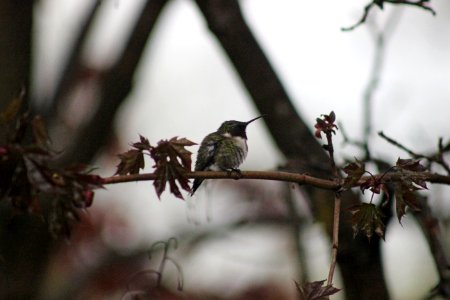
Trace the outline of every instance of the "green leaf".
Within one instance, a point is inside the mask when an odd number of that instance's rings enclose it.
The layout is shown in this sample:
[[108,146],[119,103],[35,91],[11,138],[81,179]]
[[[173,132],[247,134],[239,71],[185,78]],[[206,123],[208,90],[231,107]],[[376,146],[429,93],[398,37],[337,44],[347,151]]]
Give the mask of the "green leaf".
[[385,227],[382,221],[383,216],[379,208],[375,205],[371,203],[361,203],[348,208],[352,215],[351,221],[354,237],[360,232],[363,232],[367,237],[370,240],[374,233],[375,233],[384,240],[385,236]]

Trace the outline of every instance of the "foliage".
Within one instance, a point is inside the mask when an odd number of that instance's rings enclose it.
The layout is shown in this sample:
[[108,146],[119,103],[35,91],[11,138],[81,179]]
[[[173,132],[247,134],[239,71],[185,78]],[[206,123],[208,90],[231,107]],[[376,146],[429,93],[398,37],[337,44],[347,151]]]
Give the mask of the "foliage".
[[116,174],[122,175],[131,174],[138,174],[140,169],[145,168],[144,154],[149,155],[155,162],[154,168],[155,168],[154,174],[158,177],[154,180],[153,184],[159,199],[164,190],[167,182],[169,182],[170,192],[180,199],[184,199],[176,182],[186,191],[191,192],[189,181],[186,174],[191,171],[191,167],[192,163],[191,154],[193,154],[184,147],[196,144],[185,138],[174,137],[169,140],[162,140],[158,142],[157,146],[152,146],[145,137],[140,136],[140,141],[132,144],[133,149],[118,155],[121,161],[117,167]]
[[[80,165],[61,168],[53,167],[52,163],[57,155],[50,147],[50,142],[43,119],[39,116],[31,117],[29,113],[19,114],[22,99],[18,98],[11,102],[4,112],[0,113],[0,125],[6,129],[5,134],[0,141],[0,201],[9,201],[15,213],[31,213],[43,216],[47,222],[51,233],[56,237],[63,235],[69,237],[72,223],[79,220],[79,210],[91,206],[94,195],[94,189],[102,188],[102,178],[96,175],[89,174],[86,166]],[[43,207],[48,208],[45,212]]]
[[369,240],[370,240],[374,232],[383,239],[385,238],[385,227],[382,221],[383,216],[379,208],[375,205],[371,203],[363,203],[352,206],[348,209],[352,214],[351,220],[354,237],[361,231],[366,235]]
[[[383,215],[378,207],[372,204],[373,196],[382,192],[389,198],[389,192],[386,185],[389,181],[385,181],[385,175],[389,172],[395,172],[399,174],[398,179],[393,182],[396,204],[397,217],[400,223],[402,218],[405,214],[407,207],[415,211],[420,211],[420,205],[415,195],[416,191],[427,188],[425,181],[411,175],[426,171],[426,169],[420,162],[420,160],[404,159],[399,158],[395,166],[391,167],[382,175],[376,176],[365,170],[365,164],[355,159],[355,161],[347,165],[342,169],[348,176],[344,179],[343,188],[344,190],[359,184],[361,191],[369,190],[373,193],[370,203],[364,203],[352,206],[348,209],[352,214],[352,227],[355,235],[362,231],[370,240],[374,232],[384,240],[384,225],[382,219]],[[370,176],[363,178],[364,173],[368,173]]]

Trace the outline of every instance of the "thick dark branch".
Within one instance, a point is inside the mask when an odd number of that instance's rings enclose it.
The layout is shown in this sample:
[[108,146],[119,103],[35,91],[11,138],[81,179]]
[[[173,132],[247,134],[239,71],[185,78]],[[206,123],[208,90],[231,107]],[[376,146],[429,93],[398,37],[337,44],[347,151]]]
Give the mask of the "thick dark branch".
[[30,77],[32,62],[32,37],[33,15],[33,1],[29,0],[18,1],[14,0],[4,0],[0,2],[0,111],[3,111],[10,101],[18,95],[21,90],[25,89],[25,106],[27,106],[28,94],[30,83]]
[[322,174],[329,174],[328,157],[310,131],[310,126],[303,122],[282,84],[267,58],[244,20],[237,1],[233,0],[195,0],[207,20],[209,28],[215,35],[228,56],[260,113],[268,115],[263,119],[271,135],[277,145],[289,161],[295,161],[303,166],[303,170],[315,175]]
[[67,56],[66,61],[61,71],[61,75],[57,84],[54,92],[50,99],[45,102],[45,108],[37,108],[38,112],[45,118],[53,117],[56,115],[58,106],[62,105],[62,102],[66,99],[65,97],[74,86],[75,80],[82,67],[82,57],[83,51],[82,51],[93,24],[96,19],[98,11],[101,6],[102,0],[96,0],[90,9],[82,23],[72,45],[69,49],[69,53]]
[[[433,296],[444,296],[446,300],[450,295],[450,263],[441,232],[437,218],[433,216],[432,212],[425,198],[421,196],[420,209],[421,210],[413,212],[421,227],[426,238],[427,238],[429,247],[435,263],[439,276],[439,282],[432,292]],[[432,299],[433,297],[428,298]]]
[[104,75],[100,84],[100,93],[99,106],[93,117],[78,132],[76,137],[61,159],[60,164],[66,164],[75,161],[82,163],[88,163],[102,146],[104,146],[109,138],[112,131],[112,126],[115,115],[120,106],[125,100],[132,88],[134,76],[136,70],[144,51],[148,38],[168,0],[148,0],[142,10],[124,47],[124,51],[117,61]]

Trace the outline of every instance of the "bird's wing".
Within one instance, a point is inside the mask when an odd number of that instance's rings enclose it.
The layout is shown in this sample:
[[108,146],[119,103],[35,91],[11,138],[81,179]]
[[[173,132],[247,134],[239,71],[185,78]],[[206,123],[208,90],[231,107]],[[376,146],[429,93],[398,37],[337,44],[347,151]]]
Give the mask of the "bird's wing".
[[201,170],[205,170],[214,163],[214,157],[221,139],[221,137],[219,136],[214,135],[210,134],[202,141],[198,154],[196,163],[195,168],[195,170],[199,171]]

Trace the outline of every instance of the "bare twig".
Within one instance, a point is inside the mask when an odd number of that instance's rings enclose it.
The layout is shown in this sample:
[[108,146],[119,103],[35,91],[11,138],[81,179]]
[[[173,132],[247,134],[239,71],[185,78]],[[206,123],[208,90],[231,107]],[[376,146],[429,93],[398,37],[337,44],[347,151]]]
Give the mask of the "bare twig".
[[410,1],[408,0],[373,0],[373,1],[367,4],[364,8],[364,12],[358,22],[353,25],[349,27],[344,27],[340,29],[343,31],[349,31],[353,30],[362,24],[365,23],[368,17],[370,11],[373,6],[377,6],[381,9],[383,9],[384,5],[384,3],[389,3],[399,5],[406,5],[419,7],[432,13],[432,15],[436,15],[436,12],[430,7],[425,4],[429,4],[429,0]]
[[[426,5],[431,1],[429,0],[420,0],[416,1],[404,0],[384,0],[384,2],[386,2],[394,4],[400,4],[414,6],[418,7],[430,12],[432,15],[436,15],[436,12],[430,7]],[[381,0],[377,0],[379,1]]]
[[353,30],[365,22],[367,18],[371,8],[375,5],[375,1],[373,1],[365,6],[364,8],[364,12],[362,16],[358,22],[353,25],[349,27],[342,27],[341,30],[344,31],[349,31]]
[[450,150],[448,146],[443,147],[442,142],[442,138],[439,139],[438,145],[438,149],[437,153],[432,154],[428,155],[417,153],[392,138],[386,136],[382,131],[377,134],[391,144],[395,146],[408,153],[412,158],[419,159],[425,159],[429,161],[429,162],[433,162],[439,165],[444,168],[447,173],[450,174],[450,167],[443,157],[444,152],[448,152]]

